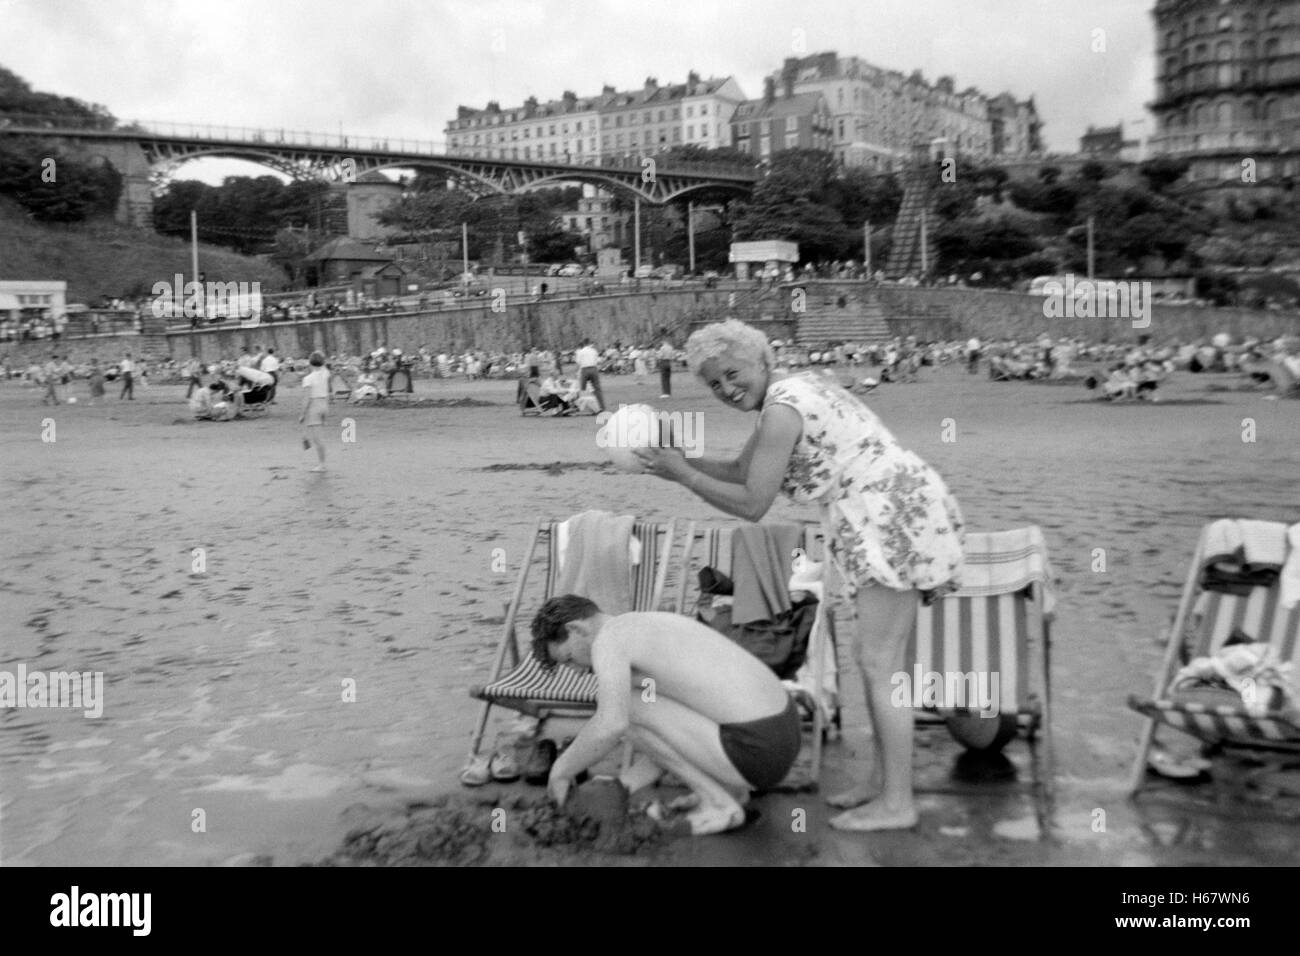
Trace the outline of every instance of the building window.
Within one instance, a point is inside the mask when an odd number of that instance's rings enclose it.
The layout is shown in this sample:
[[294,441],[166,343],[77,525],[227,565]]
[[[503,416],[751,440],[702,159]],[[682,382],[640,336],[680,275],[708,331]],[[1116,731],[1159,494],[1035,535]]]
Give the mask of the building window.
[[692,106],[688,106],[686,109],[686,117],[690,119],[694,115]]
[[1232,16],[1229,14],[1225,13],[1220,16],[1218,23],[1219,30],[1224,31],[1231,30],[1233,25]]
[[648,110],[644,114],[644,121],[647,125],[652,122],[652,112]]
[[688,140],[694,138],[694,125],[688,125],[687,128],[686,136]]
[[708,111],[707,104],[701,104],[700,109],[700,115],[703,116],[707,115]]
[[553,123],[549,127],[549,135],[553,136],[556,135],[556,127]]
[[672,109],[672,119],[675,121],[680,118],[680,109],[676,107]]
[[799,146],[798,139],[798,132],[788,132],[785,137],[785,145],[787,149],[795,148]]
[[771,126],[770,120],[761,120],[760,126],[760,130],[763,135],[766,136],[770,134]]
[[761,158],[766,158],[771,154],[770,137],[765,135],[760,138],[760,145],[759,154]]

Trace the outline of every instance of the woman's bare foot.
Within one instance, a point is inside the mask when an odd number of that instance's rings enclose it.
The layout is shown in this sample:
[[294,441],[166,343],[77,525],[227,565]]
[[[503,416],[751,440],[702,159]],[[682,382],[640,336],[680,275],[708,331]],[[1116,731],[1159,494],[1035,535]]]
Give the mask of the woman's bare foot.
[[840,809],[849,809],[862,806],[878,796],[881,788],[879,784],[869,782],[858,784],[843,792],[827,797],[826,802],[829,806]]
[[876,800],[854,809],[848,810],[836,816],[829,821],[831,827],[838,830],[860,832],[908,829],[916,825],[918,821],[918,815],[913,804],[897,805],[887,804],[880,800]]

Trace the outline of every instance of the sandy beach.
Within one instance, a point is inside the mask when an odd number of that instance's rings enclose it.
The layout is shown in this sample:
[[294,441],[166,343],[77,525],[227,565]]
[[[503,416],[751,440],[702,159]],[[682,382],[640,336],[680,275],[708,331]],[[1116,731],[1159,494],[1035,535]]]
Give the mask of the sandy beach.
[[[398,826],[409,810],[451,793],[485,816],[505,800],[534,800],[542,791],[520,785],[466,792],[456,783],[479,707],[465,691],[486,678],[523,551],[538,520],[595,508],[656,518],[727,519],[674,485],[608,468],[591,418],[521,419],[509,381],[418,380],[422,407],[332,407],[328,473],[313,475],[296,426],[300,398],[289,382],[267,418],[229,423],[192,422],[180,386],[137,388],[137,400],[87,406],[85,383],[72,386],[79,404],[42,408],[39,388],[0,382],[5,518],[0,543],[0,668],[103,671],[104,715],[49,709],[0,709],[0,865],[291,864],[330,858],[361,819]],[[959,748],[941,731],[917,750],[921,821],[916,831],[866,836],[834,833],[818,793],[778,793],[759,799],[760,820],[732,836],[664,841],[649,852],[600,860],[623,864],[1294,864],[1300,861],[1300,832],[1261,813],[1204,814],[1188,794],[1135,807],[1124,792],[1142,720],[1124,705],[1129,693],[1148,693],[1199,528],[1216,516],[1300,521],[1300,403],[1235,389],[1237,376],[1174,374],[1157,404],[1100,404],[1081,386],[994,382],[948,367],[924,370],[921,383],[880,387],[867,401],[902,442],[943,474],[975,531],[1040,524],[1061,581],[1052,655],[1057,798],[1044,829],[1023,786],[953,781]],[[702,412],[705,453],[738,451],[753,423],[680,374],[670,400],[624,376],[603,380],[608,403],[649,401],[664,409]],[[845,670],[845,739],[829,744],[822,791],[837,790],[860,773],[867,719],[856,674]],[[537,846],[514,832],[461,862],[592,862],[592,851]],[[813,520],[815,511],[779,501],[770,520]],[[1007,748],[1022,783],[1028,767],[1023,743]],[[340,441],[342,418],[355,420],[355,442]],[[806,809],[806,832],[792,832],[789,820]],[[1095,549],[1105,549],[1106,571],[1095,571]]]

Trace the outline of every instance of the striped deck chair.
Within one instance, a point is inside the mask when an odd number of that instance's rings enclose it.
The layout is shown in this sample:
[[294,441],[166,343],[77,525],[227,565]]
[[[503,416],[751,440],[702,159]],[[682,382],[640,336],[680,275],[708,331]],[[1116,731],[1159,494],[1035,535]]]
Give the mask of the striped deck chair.
[[[1136,797],[1148,782],[1148,761],[1157,727],[1164,723],[1207,744],[1240,750],[1300,756],[1300,728],[1270,716],[1252,716],[1244,706],[1171,700],[1167,695],[1169,685],[1180,665],[1179,651],[1184,645],[1183,636],[1191,636],[1186,646],[1190,658],[1209,656],[1221,649],[1236,629],[1274,648],[1280,660],[1300,668],[1300,602],[1288,609],[1280,604],[1281,581],[1270,587],[1258,586],[1241,596],[1201,588],[1201,574],[1213,522],[1202,530],[1175,618],[1164,659],[1151,697],[1130,696],[1129,706],[1147,717],[1130,782],[1130,793]],[[1285,524],[1274,526],[1285,533]]]
[[[834,600],[821,593],[816,621],[810,636],[806,662],[793,680],[784,682],[792,694],[804,701],[813,715],[810,777],[815,784],[819,779],[822,749],[831,725],[840,728],[840,710],[834,620]],[[698,597],[698,570],[707,566],[732,576],[731,537],[736,525],[699,527],[692,523],[688,527],[680,570],[676,607],[677,613],[693,613],[696,600],[688,601],[688,592]],[[819,524],[805,523],[800,547],[811,560],[826,563],[822,547],[822,530]]]
[[[488,685],[471,687],[469,695],[484,702],[471,744],[470,758],[479,753],[492,706],[499,705],[542,719],[557,716],[588,716],[596,710],[596,676],[561,664],[547,672],[526,647],[522,653],[517,632],[522,601],[539,546],[543,547],[543,594],[525,612],[533,611],[554,595],[560,569],[558,521],[542,521],[534,533],[508,608]],[[675,527],[673,520],[665,524],[637,521],[632,532],[642,545],[641,561],[633,567],[633,611],[658,611],[673,550]]]
[[[916,717],[923,726],[943,721],[956,738],[970,749],[997,749],[1018,731],[1023,731],[1029,744],[1034,778],[1045,794],[1050,794],[1052,775],[1050,707],[1050,625],[1053,615],[1052,574],[1042,530],[1035,526],[1001,532],[967,532],[962,587],[928,606],[920,605],[905,659],[911,663],[910,686],[920,707]],[[1045,760],[1040,764],[1036,736],[1042,728]]]

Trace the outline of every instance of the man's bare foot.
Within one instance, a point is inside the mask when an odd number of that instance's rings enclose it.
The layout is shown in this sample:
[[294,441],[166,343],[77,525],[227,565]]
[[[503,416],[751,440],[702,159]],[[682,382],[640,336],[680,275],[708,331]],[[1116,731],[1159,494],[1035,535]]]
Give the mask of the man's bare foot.
[[690,826],[692,835],[706,835],[720,833],[743,826],[746,821],[746,815],[744,809],[738,805],[722,806],[706,805],[686,815],[686,819]]
[[832,818],[829,822],[831,827],[838,830],[860,832],[909,829],[917,824],[918,816],[914,806],[910,803],[904,806],[887,805],[882,801],[873,801],[860,807],[846,811]]
[[[692,792],[672,799],[667,805],[668,809],[675,812],[692,811],[701,805],[701,797],[697,794]],[[739,806],[743,808],[748,805],[751,795],[749,790],[738,791],[728,790],[728,792]]]
[[849,809],[862,806],[878,796],[881,788],[878,784],[870,783],[860,783],[843,792],[827,797],[826,802],[829,806],[840,809]]

